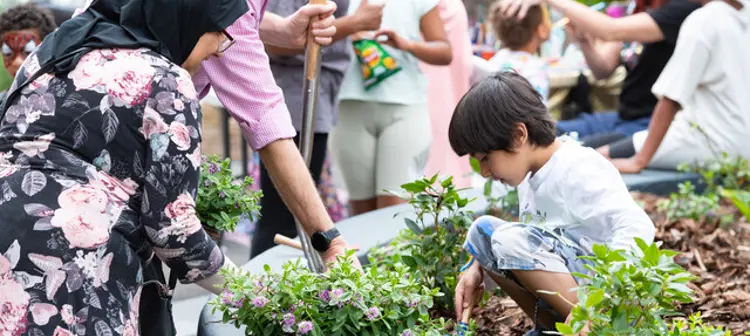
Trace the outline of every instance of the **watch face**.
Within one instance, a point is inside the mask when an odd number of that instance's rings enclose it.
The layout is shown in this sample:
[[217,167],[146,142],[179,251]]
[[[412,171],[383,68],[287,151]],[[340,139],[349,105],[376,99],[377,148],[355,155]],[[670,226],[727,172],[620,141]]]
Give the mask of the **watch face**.
[[312,235],[311,240],[312,247],[319,251],[324,251],[328,249],[328,242],[324,235],[320,233],[316,233]]

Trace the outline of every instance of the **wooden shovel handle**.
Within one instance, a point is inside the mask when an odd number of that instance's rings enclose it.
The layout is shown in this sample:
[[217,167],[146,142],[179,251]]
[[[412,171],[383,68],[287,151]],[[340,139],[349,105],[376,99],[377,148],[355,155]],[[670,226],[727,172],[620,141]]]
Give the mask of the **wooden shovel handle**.
[[300,242],[297,240],[278,234],[277,233],[274,237],[274,242],[277,244],[284,245],[300,250],[302,250],[302,246]]
[[[306,57],[307,71],[306,76],[308,80],[313,80],[316,74],[318,68],[317,63],[319,58],[318,55],[319,55],[321,46],[314,41],[314,37],[312,33],[312,24],[320,19],[317,17],[315,17],[310,20],[310,24],[308,28],[308,34],[306,48]],[[309,0],[308,4],[317,5],[325,5],[327,2],[327,0]]]

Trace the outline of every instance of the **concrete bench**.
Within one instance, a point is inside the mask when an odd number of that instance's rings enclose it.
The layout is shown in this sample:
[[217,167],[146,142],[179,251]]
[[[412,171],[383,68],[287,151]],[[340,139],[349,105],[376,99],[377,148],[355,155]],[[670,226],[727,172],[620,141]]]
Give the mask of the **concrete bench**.
[[[382,244],[386,243],[398,235],[401,230],[406,229],[402,217],[411,215],[411,205],[403,204],[371,212],[367,214],[349,218],[337,223],[337,227],[346,238],[350,244],[357,245],[361,248],[357,255],[364,265],[367,261],[367,251]],[[689,180],[695,184],[699,177],[694,174],[682,174],[672,171],[647,170],[639,174],[622,175],[624,180],[630,191],[650,192],[661,195],[666,195],[677,190],[677,184]],[[247,270],[254,273],[261,273],[265,264],[278,271],[285,261],[303,256],[301,252],[286,246],[276,246],[253,259],[242,267]],[[201,314],[197,334],[199,336],[240,336],[245,334],[243,330],[237,329],[230,325],[220,323],[221,316],[212,314],[212,306],[206,305]],[[466,196],[478,198],[469,204],[468,208],[478,214],[484,213],[487,203],[482,194],[482,188],[464,191]],[[405,215],[394,217],[398,212]]]

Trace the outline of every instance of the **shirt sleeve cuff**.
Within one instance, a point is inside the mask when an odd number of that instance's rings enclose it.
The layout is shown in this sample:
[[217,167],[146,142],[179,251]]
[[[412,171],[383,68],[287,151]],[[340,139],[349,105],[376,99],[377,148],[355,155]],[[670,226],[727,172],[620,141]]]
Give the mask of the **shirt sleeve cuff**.
[[272,110],[261,114],[258,119],[250,119],[239,124],[241,128],[244,136],[253,151],[257,151],[263,148],[273,142],[282,139],[290,139],[296,136],[296,131],[292,123],[290,114],[285,104],[282,102],[275,105]]

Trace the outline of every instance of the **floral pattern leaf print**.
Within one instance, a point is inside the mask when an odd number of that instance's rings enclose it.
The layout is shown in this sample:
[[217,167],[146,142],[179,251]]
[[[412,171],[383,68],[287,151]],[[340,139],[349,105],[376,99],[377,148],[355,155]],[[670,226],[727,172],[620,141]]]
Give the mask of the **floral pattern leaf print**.
[[[146,245],[184,282],[197,281],[216,273],[224,262],[223,253],[203,230],[195,211],[195,203],[201,154],[200,111],[196,93],[188,73],[151,50],[93,50],[83,56],[74,70],[66,74],[43,76],[22,90],[20,96],[9,104],[8,116],[0,122],[0,232],[0,255],[0,335],[107,336],[137,335],[139,303],[144,272],[140,252]],[[31,54],[19,73],[17,81],[22,81],[38,67],[36,56]]]

